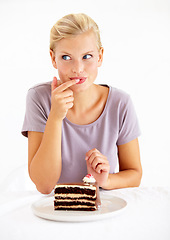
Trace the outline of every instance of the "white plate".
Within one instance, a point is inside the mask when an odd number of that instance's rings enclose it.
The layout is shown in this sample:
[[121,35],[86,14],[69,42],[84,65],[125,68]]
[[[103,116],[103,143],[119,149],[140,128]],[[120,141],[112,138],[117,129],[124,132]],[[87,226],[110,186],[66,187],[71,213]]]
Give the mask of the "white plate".
[[71,222],[78,222],[91,221],[103,219],[113,216],[114,216],[122,211],[127,206],[127,202],[124,199],[107,194],[101,194],[103,193],[100,194],[101,200],[101,206],[98,210],[94,211],[72,211],[54,210],[54,196],[50,197],[44,198],[32,204],[32,209],[34,213],[36,216],[50,220],[58,221]]

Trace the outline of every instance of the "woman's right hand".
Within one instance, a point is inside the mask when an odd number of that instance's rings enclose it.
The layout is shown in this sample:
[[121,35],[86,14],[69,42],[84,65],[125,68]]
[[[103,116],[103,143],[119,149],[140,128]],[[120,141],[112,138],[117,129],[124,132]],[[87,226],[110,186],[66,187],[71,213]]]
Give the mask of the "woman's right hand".
[[51,110],[50,112],[56,120],[61,120],[61,121],[65,118],[67,113],[69,109],[73,107],[73,100],[74,102],[73,91],[68,88],[74,85],[79,81],[77,80],[71,80],[64,83],[62,83],[55,77],[54,76],[51,86]]

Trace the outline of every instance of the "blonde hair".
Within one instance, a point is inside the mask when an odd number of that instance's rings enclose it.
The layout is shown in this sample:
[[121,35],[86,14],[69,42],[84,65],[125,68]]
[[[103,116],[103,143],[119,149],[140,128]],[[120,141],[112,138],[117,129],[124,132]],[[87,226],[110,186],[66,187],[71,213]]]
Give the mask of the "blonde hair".
[[54,51],[55,47],[57,42],[64,38],[68,38],[73,37],[80,34],[84,33],[91,30],[93,31],[96,37],[97,47],[99,51],[101,47],[102,46],[100,36],[100,32],[98,26],[93,19],[85,14],[81,13],[78,14],[70,14],[65,16],[56,22],[52,28],[50,34],[50,50]]

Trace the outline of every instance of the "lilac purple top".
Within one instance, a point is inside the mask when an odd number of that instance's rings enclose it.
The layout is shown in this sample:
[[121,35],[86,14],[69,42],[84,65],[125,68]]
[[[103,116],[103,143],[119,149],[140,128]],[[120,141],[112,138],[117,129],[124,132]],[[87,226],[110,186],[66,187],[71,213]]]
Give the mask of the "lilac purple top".
[[[140,130],[136,114],[131,99],[127,93],[112,87],[105,85],[102,86],[109,87],[109,92],[105,107],[102,113],[98,119],[90,124],[86,125],[78,125],[71,122],[65,117],[62,124],[62,170],[59,182],[80,182],[87,172],[85,157],[86,152],[94,148],[98,149],[103,155],[107,156],[110,166],[110,173],[114,173],[118,164],[117,146],[127,143],[140,135]],[[51,82],[47,82],[33,87],[28,91],[26,103],[26,110],[25,117],[22,129],[22,134],[27,137],[28,131],[44,132],[51,106]]]

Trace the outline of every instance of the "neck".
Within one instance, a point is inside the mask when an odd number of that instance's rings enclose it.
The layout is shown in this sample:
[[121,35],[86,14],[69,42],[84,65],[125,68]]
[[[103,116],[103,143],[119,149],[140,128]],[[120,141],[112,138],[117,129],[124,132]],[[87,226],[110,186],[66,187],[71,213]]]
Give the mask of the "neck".
[[74,104],[72,108],[67,112],[67,119],[71,122],[76,124],[83,125],[89,124],[93,122],[97,119],[98,119],[102,112],[106,103],[107,98],[109,90],[107,88],[103,88],[98,85],[93,84],[89,87],[87,91],[79,92],[75,92],[74,90]]
[[77,114],[79,114],[83,112],[87,112],[85,111],[88,110],[93,105],[96,100],[96,99],[98,96],[96,93],[96,86],[97,85],[93,84],[85,91],[74,93],[74,104],[71,110],[73,112]]

